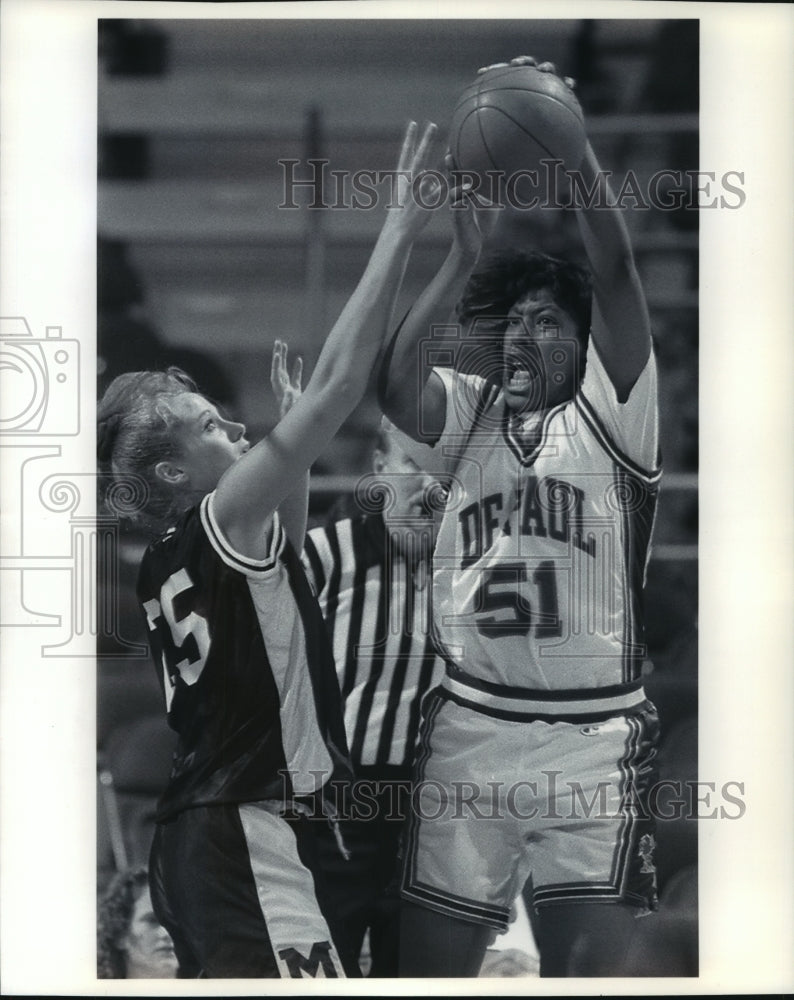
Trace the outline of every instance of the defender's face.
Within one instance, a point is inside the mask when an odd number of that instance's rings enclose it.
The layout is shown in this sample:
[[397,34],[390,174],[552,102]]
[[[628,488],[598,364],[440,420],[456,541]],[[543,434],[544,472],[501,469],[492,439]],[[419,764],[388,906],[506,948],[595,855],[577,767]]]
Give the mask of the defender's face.
[[503,388],[506,405],[515,412],[543,410],[573,398],[578,384],[581,347],[576,322],[553,298],[549,291],[528,292],[510,311],[503,344]]
[[175,441],[177,448],[176,462],[188,477],[191,489],[204,493],[213,490],[222,476],[233,463],[249,450],[250,445],[245,436],[245,428],[243,424],[226,419],[218,410],[215,405],[199,394],[186,392],[176,397],[169,405],[177,423],[175,430]]

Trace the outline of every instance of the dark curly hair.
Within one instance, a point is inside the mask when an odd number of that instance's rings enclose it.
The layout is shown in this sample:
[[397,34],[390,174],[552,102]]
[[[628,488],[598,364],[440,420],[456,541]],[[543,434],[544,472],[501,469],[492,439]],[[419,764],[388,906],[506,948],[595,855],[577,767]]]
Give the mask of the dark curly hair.
[[99,902],[97,925],[97,975],[99,979],[126,979],[126,961],[124,953],[119,947],[119,942],[123,939],[129,928],[135,904],[144,888],[148,886],[148,873],[144,866],[123,871],[115,875]]
[[504,328],[510,310],[526,293],[548,290],[557,304],[573,318],[583,345],[588,341],[591,317],[592,289],[589,273],[577,264],[536,251],[522,251],[512,250],[492,253],[472,275],[457,306],[458,319],[466,328],[479,318],[493,320],[496,328],[502,322]]

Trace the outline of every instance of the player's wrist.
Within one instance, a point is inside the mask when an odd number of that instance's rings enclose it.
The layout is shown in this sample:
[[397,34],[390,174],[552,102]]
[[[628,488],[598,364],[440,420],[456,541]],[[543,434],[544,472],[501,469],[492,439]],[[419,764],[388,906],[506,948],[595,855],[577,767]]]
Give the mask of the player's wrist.
[[454,241],[450,248],[449,252],[446,259],[446,264],[453,272],[467,277],[470,272],[476,264],[482,252],[482,246],[469,246]]
[[403,254],[410,250],[416,238],[416,233],[408,223],[395,214],[394,216],[388,216],[378,237],[377,246],[383,251],[394,254]]

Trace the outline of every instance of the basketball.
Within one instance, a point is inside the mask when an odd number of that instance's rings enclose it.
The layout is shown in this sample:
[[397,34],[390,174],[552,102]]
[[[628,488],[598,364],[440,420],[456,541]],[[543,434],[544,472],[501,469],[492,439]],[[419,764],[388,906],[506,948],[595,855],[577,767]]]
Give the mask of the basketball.
[[453,112],[450,131],[450,150],[456,168],[483,175],[489,171],[497,171],[507,177],[519,171],[540,170],[541,160],[561,160],[566,169],[576,169],[581,163],[586,143],[583,112],[572,90],[556,74],[543,72],[530,65],[493,67],[482,73],[461,95]]

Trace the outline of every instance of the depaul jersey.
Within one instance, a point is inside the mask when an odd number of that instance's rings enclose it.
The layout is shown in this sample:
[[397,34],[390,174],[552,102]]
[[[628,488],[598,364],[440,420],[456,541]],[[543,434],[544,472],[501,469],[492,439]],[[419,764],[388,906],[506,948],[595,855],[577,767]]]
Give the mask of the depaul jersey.
[[434,628],[447,658],[476,680],[535,690],[562,690],[610,686],[633,681],[640,675],[643,656],[642,592],[649,553],[659,483],[656,369],[653,353],[625,403],[620,403],[591,341],[585,376],[575,399],[544,412],[516,418],[505,405],[502,392],[476,376],[436,368],[446,387],[447,402],[445,430],[433,449],[442,455],[452,477],[450,499],[439,532],[434,558]]
[[169,724],[180,735],[171,778],[157,811],[160,821],[192,806],[273,799],[314,794],[331,776],[340,777],[347,771],[347,754],[337,681],[322,616],[299,561],[274,513],[268,555],[262,560],[248,559],[233,550],[215,522],[212,493],[146,550],[139,573],[137,595],[147,617],[151,650],[164,692]]

